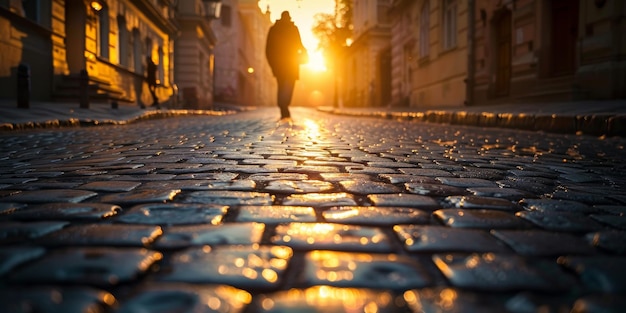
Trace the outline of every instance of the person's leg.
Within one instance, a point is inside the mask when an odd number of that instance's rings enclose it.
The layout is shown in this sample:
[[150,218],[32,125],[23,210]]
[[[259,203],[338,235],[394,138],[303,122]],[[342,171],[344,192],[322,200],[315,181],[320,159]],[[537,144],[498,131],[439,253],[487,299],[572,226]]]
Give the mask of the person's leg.
[[286,118],[290,117],[290,113],[288,107],[291,101],[295,84],[295,80],[287,80],[283,79],[278,81],[278,94],[277,99],[278,105],[281,111],[281,118]]

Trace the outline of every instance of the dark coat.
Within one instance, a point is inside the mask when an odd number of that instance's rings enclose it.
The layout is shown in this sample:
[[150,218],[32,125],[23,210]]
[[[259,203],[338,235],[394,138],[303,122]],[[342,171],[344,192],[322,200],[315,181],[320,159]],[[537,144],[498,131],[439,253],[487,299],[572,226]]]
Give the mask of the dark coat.
[[266,45],[266,57],[275,77],[280,80],[287,79],[297,80],[299,77],[299,52],[306,51],[302,43],[299,31],[291,20],[280,19],[271,27],[268,33]]

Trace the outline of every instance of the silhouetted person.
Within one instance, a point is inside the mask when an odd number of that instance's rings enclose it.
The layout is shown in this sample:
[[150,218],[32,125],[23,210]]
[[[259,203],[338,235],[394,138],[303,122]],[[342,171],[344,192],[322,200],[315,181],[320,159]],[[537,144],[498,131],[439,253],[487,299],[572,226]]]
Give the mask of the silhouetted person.
[[288,107],[291,101],[296,80],[299,79],[299,64],[306,62],[300,58],[302,54],[306,55],[306,50],[302,44],[300,34],[298,29],[292,21],[288,11],[283,11],[281,17],[270,29],[268,33],[266,45],[266,56],[273,73],[277,80],[278,89],[277,96],[277,103],[280,109],[282,119],[290,118],[290,113]]
[[151,94],[153,99],[153,102],[152,106],[155,107],[160,108],[157,97],[156,92],[157,81],[156,77],[157,73],[157,65],[152,61],[151,57],[147,57],[147,81],[149,88]]

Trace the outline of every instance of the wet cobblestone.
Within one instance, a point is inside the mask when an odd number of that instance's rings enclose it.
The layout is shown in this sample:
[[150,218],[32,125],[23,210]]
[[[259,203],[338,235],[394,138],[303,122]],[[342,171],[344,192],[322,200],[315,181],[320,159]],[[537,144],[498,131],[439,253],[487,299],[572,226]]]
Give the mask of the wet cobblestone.
[[274,107],[225,116],[180,117],[101,127],[14,131],[0,134],[0,312],[302,312],[514,312],[626,312],[626,247],[626,139],[567,135],[378,119],[334,116],[302,108],[294,108],[294,124],[277,124]]

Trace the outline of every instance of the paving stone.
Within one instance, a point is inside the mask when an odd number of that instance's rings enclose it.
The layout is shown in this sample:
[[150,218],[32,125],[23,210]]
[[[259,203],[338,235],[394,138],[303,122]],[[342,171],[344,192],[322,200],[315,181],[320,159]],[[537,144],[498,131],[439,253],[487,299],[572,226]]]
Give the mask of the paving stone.
[[564,294],[566,295],[551,293],[529,292],[523,291],[507,300],[506,305],[506,312],[517,313],[546,312],[570,312],[576,297],[570,294]]
[[475,196],[501,198],[505,199],[518,201],[524,198],[534,196],[531,193],[523,190],[511,188],[491,187],[477,187],[473,188],[467,188],[467,191],[471,192]]
[[624,298],[623,294],[593,294],[582,297],[574,303],[571,313],[618,313],[626,311],[626,298]]
[[497,183],[489,180],[476,178],[463,178],[449,177],[445,177],[437,176],[437,180],[446,185],[457,187],[465,188],[488,187],[498,187]]
[[119,204],[117,205],[130,205],[143,203],[148,202],[162,202],[169,201],[173,200],[175,196],[179,194],[182,191],[179,189],[170,189],[168,190],[135,190],[128,192],[108,194],[101,196],[99,199],[101,202]]
[[238,173],[252,174],[265,173],[276,173],[279,171],[275,168],[271,168],[263,167],[256,165],[241,165],[213,164],[209,164],[204,166],[207,170],[216,171],[220,171]]
[[308,180],[309,178],[308,174],[290,173],[260,173],[256,174],[253,174],[248,177],[248,179],[258,182],[265,182],[277,180],[288,180],[292,181],[301,180]]
[[409,290],[402,295],[414,312],[460,313],[471,313],[475,312],[490,313],[501,313],[506,311],[503,301],[500,297],[492,294],[488,295],[466,291],[453,288],[438,287],[434,288],[426,288],[415,290]]
[[465,189],[446,185],[440,184],[419,183],[413,182],[409,182],[405,184],[406,190],[411,193],[427,196],[431,196],[436,197],[441,196],[460,195],[464,195],[468,193]]
[[349,173],[354,174],[366,174],[370,175],[383,174],[389,174],[398,173],[398,171],[394,169],[390,168],[371,167],[363,166],[346,166],[345,170]]
[[330,158],[324,157],[317,160],[305,160],[302,165],[309,166],[331,166],[336,167],[357,166],[362,166],[362,164],[354,162],[350,162],[343,159],[337,160],[333,160]]
[[341,173],[320,173],[322,180],[329,182],[338,182],[348,180],[371,180],[371,176],[367,174],[363,174]]
[[535,181],[531,178],[525,179],[516,178],[510,179],[500,180],[496,182],[501,188],[513,188],[521,190],[527,191],[534,194],[549,194],[553,192],[555,188],[552,184],[543,184],[539,182]]
[[592,205],[601,204],[617,204],[608,195],[604,194],[597,194],[585,192],[575,191],[567,190],[569,191],[560,190],[556,190],[550,195],[554,199],[560,199],[564,200],[577,201]]
[[70,223],[62,221],[34,221],[32,222],[0,222],[0,242],[6,243],[24,241],[30,239],[37,238],[60,229],[61,229]]
[[141,182],[121,181],[93,181],[95,182],[90,182],[82,185],[77,188],[82,189],[94,191],[109,192],[125,192],[130,191],[141,185]]
[[418,176],[406,174],[379,174],[378,176],[380,179],[392,184],[405,183],[428,184],[439,184],[441,183],[434,178],[435,177]]
[[305,289],[294,289],[268,294],[262,294],[254,298],[251,307],[252,312],[267,313],[294,312],[321,313],[334,312],[367,312],[390,313],[402,312],[407,313],[412,312],[401,295],[397,295],[388,291],[368,289],[344,288],[340,288],[328,286],[316,286]]
[[273,180],[275,181],[270,181],[264,189],[266,191],[270,191],[278,193],[284,193],[288,194],[299,193],[314,193],[328,191],[332,190],[334,187],[331,183],[323,181],[317,180],[297,180],[293,181],[289,180]]
[[351,180],[347,181],[342,181],[339,183],[344,190],[350,193],[360,195],[376,194],[393,193],[397,193],[401,191],[400,188],[390,184],[379,182],[364,180]]
[[520,177],[539,177],[554,180],[558,178],[558,174],[554,173],[553,171],[547,170],[542,171],[536,170],[508,170],[507,172],[513,175]]
[[581,236],[577,236],[567,233],[560,233],[537,230],[492,230],[491,232],[493,235],[507,244],[518,253],[523,255],[542,256],[553,256],[573,254],[580,254],[587,255],[596,253],[595,249]]
[[517,229],[530,227],[530,224],[510,213],[496,210],[464,209],[442,209],[433,212],[433,215],[439,219],[445,225],[450,227],[461,228],[497,229]]
[[430,197],[426,196],[411,194],[407,194],[400,193],[396,194],[386,194],[368,195],[368,199],[376,206],[391,207],[411,207],[421,209],[436,209],[440,207],[439,203],[434,199]]
[[315,211],[312,207],[300,206],[240,206],[235,221],[238,222],[256,222],[269,224],[273,224],[293,222],[316,222],[316,215]]
[[381,207],[359,206],[341,206],[330,208],[322,212],[322,215],[327,222],[343,224],[363,225],[384,226],[389,226],[399,224],[428,224],[430,221],[430,214],[418,209],[401,207]]
[[[24,191],[36,191],[46,189],[50,190],[51,189],[55,190],[61,189],[68,190],[77,189],[80,185],[84,184],[87,179],[83,178],[77,179],[72,177],[72,180],[58,179],[43,179],[28,183],[13,186],[14,189]],[[101,177],[105,177],[105,175],[102,175],[97,178]]]
[[220,173],[211,172],[213,173],[194,173],[180,174],[176,175],[175,180],[198,180],[200,179],[205,180],[226,181],[230,181],[235,179],[240,175],[236,173],[218,172]]
[[587,241],[594,246],[613,253],[621,255],[626,255],[626,231],[612,230],[605,230],[597,232],[586,234]]
[[[0,248],[0,275],[3,275],[12,271],[12,269],[21,264],[32,260],[41,257],[45,253],[45,249],[41,247],[31,246],[4,246]],[[0,308],[2,305],[0,301]]]
[[370,161],[372,162],[367,162],[367,165],[371,167],[390,168],[413,168],[418,166],[415,164],[397,161],[396,162],[388,161]]
[[274,200],[273,196],[267,193],[235,191],[196,191],[185,195],[183,199],[183,203],[213,204],[233,206],[231,205],[271,205]]
[[503,171],[495,169],[483,168],[471,167],[465,166],[462,171],[453,171],[452,174],[457,177],[462,178],[473,178],[491,180],[496,180],[504,178],[505,175]]
[[445,198],[445,201],[451,204],[456,208],[473,209],[489,209],[494,210],[513,211],[517,211],[521,209],[518,205],[514,203],[509,200],[491,197],[467,196],[449,196]]
[[558,258],[558,263],[571,270],[577,273],[587,290],[593,292],[626,293],[626,272],[623,270],[626,265],[626,257],[602,255],[603,256],[566,256]]
[[77,221],[97,221],[117,215],[122,210],[120,206],[112,204],[98,203],[84,203],[50,203],[30,206],[24,209],[16,211],[9,215],[10,219],[25,220],[54,220]]
[[82,190],[60,189],[49,189],[45,190],[25,191],[5,197],[0,199],[4,202],[33,203],[67,202],[77,203],[93,197],[97,195],[97,193]]
[[0,203],[0,215],[11,214],[24,208],[27,207],[27,204],[21,203],[1,202]]
[[139,189],[144,190],[163,190],[167,189],[172,190],[180,189],[182,191],[194,191],[217,190],[244,191],[251,191],[256,188],[256,184],[253,180],[244,179],[240,180],[230,180],[226,181],[208,180],[173,180],[161,182],[148,182],[142,185]]
[[523,206],[530,211],[553,212],[567,212],[588,213],[592,213],[596,211],[592,207],[580,202],[574,201],[551,199],[538,199],[524,198],[519,203]]
[[461,252],[506,252],[510,250],[499,242],[487,231],[475,229],[467,229],[425,225],[395,225],[393,229],[404,245],[409,252],[452,252],[456,251]]
[[19,313],[35,312],[50,313],[85,312],[102,312],[111,310],[115,307],[116,301],[115,297],[108,292],[88,287],[72,287],[68,286],[64,287],[36,286],[20,287],[5,287],[0,289],[0,311],[4,312]]
[[54,283],[59,284],[67,283],[103,286],[109,286],[131,281],[147,271],[154,263],[162,258],[161,253],[141,248],[86,248],[73,248],[53,251],[42,258],[15,269],[8,278],[10,282],[48,284]]
[[171,271],[168,271],[158,279],[162,281],[209,284],[225,284],[244,289],[274,289],[281,283],[280,279],[283,275],[292,256],[292,251],[289,247],[279,246],[227,246],[212,248],[208,246],[200,248],[191,248],[175,254],[171,260]]
[[278,225],[271,239],[272,244],[285,245],[298,250],[322,250],[320,249],[351,251],[376,252],[391,252],[391,248],[389,240],[385,234],[379,228],[351,225],[347,225],[324,223],[289,223],[291,224]]
[[622,216],[626,215],[626,206],[618,205],[594,205],[593,208],[595,212],[605,213],[615,215]]
[[590,217],[595,220],[603,224],[608,225],[612,227],[617,229],[626,230],[626,216],[619,216],[604,214],[594,214],[590,215]]
[[376,285],[376,288],[402,291],[413,288],[419,288],[431,285],[432,281],[427,271],[421,264],[406,256],[391,254],[376,254],[354,253],[316,250],[305,254],[305,267],[303,273],[303,282],[306,286],[325,285],[336,287],[369,288]]
[[318,207],[345,206],[353,206],[357,205],[352,195],[345,193],[310,193],[306,194],[297,194],[291,195],[282,200],[282,205],[293,206],[310,206],[315,208]]
[[412,168],[400,168],[399,171],[404,174],[419,176],[432,177],[453,177],[454,175],[448,171],[437,169]]
[[596,231],[605,227],[595,222],[593,219],[582,214],[576,213],[552,211],[548,212],[536,211],[521,211],[516,213],[517,216],[527,220],[538,226],[547,230],[570,232],[585,232]]
[[455,287],[476,289],[496,292],[522,290],[527,290],[552,292],[565,290],[575,283],[574,278],[559,269],[557,263],[540,260],[535,260],[531,263],[525,259],[516,255],[487,253],[479,254],[475,253],[470,255],[464,254],[439,254],[433,255],[433,260],[438,268]]
[[187,284],[180,284],[172,283],[150,286],[148,286],[138,291],[129,299],[122,304],[116,312],[123,313],[149,312],[154,313],[181,312],[231,312],[235,313],[242,312],[246,306],[251,301],[252,297],[249,293],[243,290],[224,285],[214,286],[199,286]]
[[49,234],[41,238],[40,242],[49,245],[61,246],[68,245],[95,246],[146,246],[150,244],[162,234],[162,230],[159,226],[137,225],[105,224],[82,224],[71,226]]
[[339,168],[335,166],[312,166],[300,165],[298,166],[292,167],[288,167],[283,169],[283,172],[288,173],[314,174],[325,173],[336,173],[340,172]]
[[248,245],[260,243],[265,228],[263,224],[257,223],[231,223],[233,224],[207,225],[175,226],[165,228],[164,234],[157,239],[153,246],[158,249],[169,248],[183,248],[191,246],[212,245]]
[[117,222],[132,224],[169,225],[194,224],[211,224],[215,225],[220,224],[227,210],[228,206],[212,205],[184,204],[170,203],[166,204],[160,203],[144,204],[135,206],[121,215],[114,219]]

